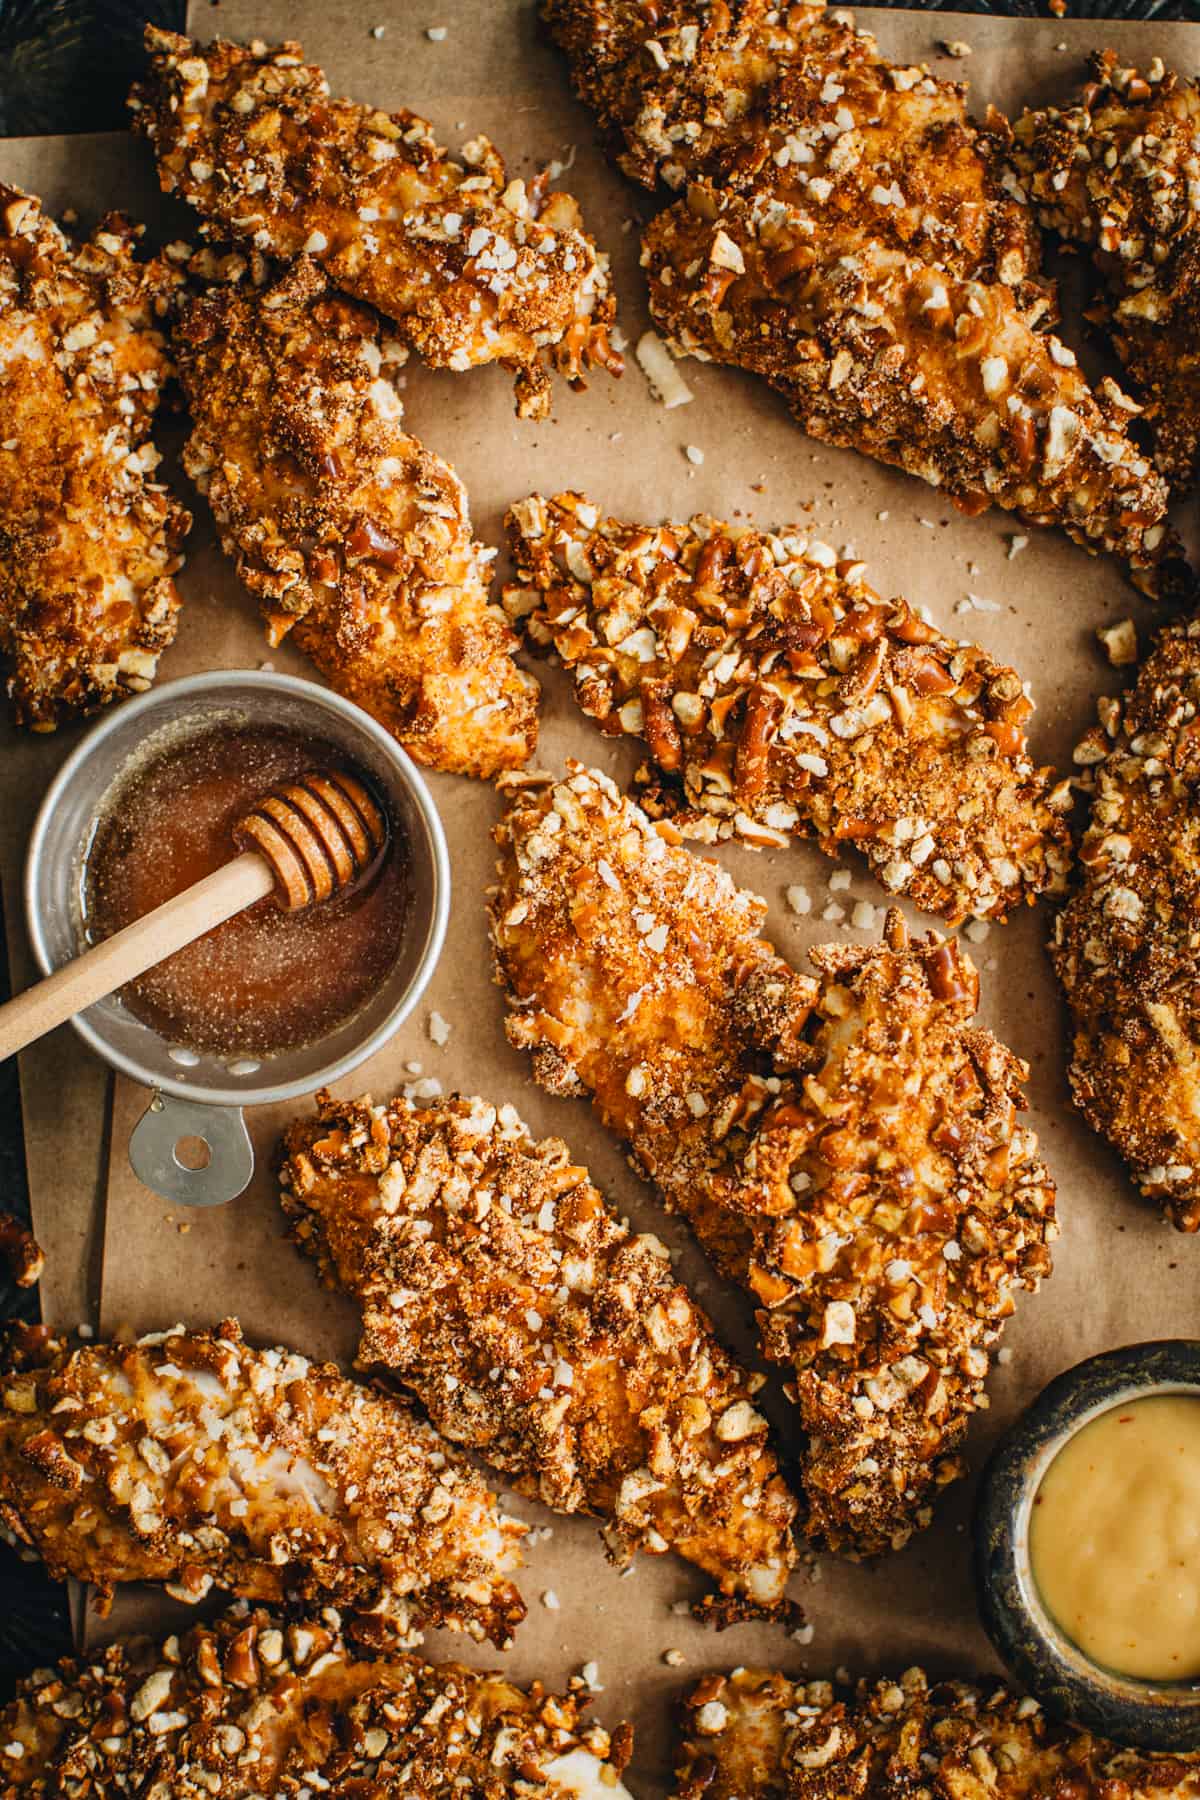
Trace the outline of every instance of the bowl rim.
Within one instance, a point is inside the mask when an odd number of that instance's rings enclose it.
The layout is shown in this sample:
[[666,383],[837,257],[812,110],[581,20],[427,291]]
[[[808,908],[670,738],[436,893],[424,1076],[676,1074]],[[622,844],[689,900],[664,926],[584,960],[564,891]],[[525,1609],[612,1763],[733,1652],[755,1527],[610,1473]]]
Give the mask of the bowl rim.
[[114,732],[158,706],[165,697],[215,695],[230,687],[288,694],[338,715],[374,741],[415,804],[426,830],[431,853],[432,894],[424,943],[410,982],[384,1019],[350,1051],[319,1070],[292,1081],[259,1087],[209,1088],[200,1093],[183,1079],[160,1076],[108,1043],[82,1012],[69,1021],[85,1042],[103,1061],[141,1086],[191,1103],[238,1108],[283,1102],[306,1097],[321,1086],[339,1081],[389,1041],[420,1000],[439,961],[448,927],[451,885],[450,862],[444,827],[423,775],[407,752],[383,726],[354,702],[315,682],[275,671],[232,668],[203,672],[162,683],[112,709],[89,729],[58,769],[39,806],[26,853],[23,892],[26,926],[37,964],[45,976],[56,967],[49,956],[37,894],[39,872],[45,857],[45,841],[54,810],[96,751]]
[[1028,1557],[1028,1526],[1033,1497],[1048,1467],[1069,1439],[1103,1413],[1129,1401],[1174,1392],[1200,1396],[1200,1339],[1161,1339],[1124,1346],[1090,1357],[1059,1374],[1038,1394],[996,1445],[980,1477],[972,1524],[976,1596],[982,1626],[1003,1661],[1047,1710],[1114,1740],[1157,1752],[1174,1753],[1200,1748],[1200,1676],[1178,1681],[1152,1681],[1124,1675],[1093,1662],[1063,1633],[1038,1595]]

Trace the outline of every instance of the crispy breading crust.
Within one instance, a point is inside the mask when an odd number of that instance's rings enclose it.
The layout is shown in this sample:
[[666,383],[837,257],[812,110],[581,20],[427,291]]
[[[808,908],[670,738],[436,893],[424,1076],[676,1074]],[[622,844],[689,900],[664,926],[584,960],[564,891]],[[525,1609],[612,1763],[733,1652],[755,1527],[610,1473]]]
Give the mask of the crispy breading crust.
[[509,181],[497,150],[482,136],[465,147],[463,164],[448,159],[427,122],[408,110],[391,113],[332,98],[321,69],[305,65],[300,44],[241,46],[219,39],[206,47],[148,24],[145,35],[152,70],[130,95],[134,127],[154,146],[163,189],[191,202],[217,238],[231,238],[280,258],[315,255],[335,283],[393,318],[401,338],[432,365],[463,369],[496,360],[517,371],[518,411],[543,418],[551,405],[546,360],[580,386],[584,370],[595,363],[619,374],[622,362],[607,340],[615,312],[604,258],[584,231],[576,203],[568,194],[548,191],[548,180]]
[[916,1793],[950,1795],[959,1800],[1051,1800],[1068,1794],[1079,1800],[1180,1800],[1200,1794],[1200,1765],[1195,1757],[1157,1757],[1120,1746],[1049,1718],[1036,1700],[1015,1695],[993,1680],[977,1687],[962,1681],[931,1681],[920,1668],[909,1668],[898,1680],[860,1681],[850,1694],[826,1681],[795,1682],[783,1675],[748,1668],[705,1678],[686,1699],[676,1800],[888,1800],[904,1800]]
[[796,1551],[789,1531],[796,1510],[769,1446],[767,1422],[751,1403],[756,1388],[720,1345],[707,1318],[673,1277],[666,1251],[652,1235],[632,1235],[557,1138],[535,1143],[514,1108],[459,1096],[419,1109],[399,1097],[384,1107],[319,1094],[317,1118],[296,1121],[284,1136],[280,1196],[298,1244],[316,1259],[326,1281],[353,1294],[364,1314],[360,1362],[391,1371],[414,1390],[440,1431],[514,1477],[514,1486],[557,1511],[597,1513],[613,1557],[674,1549],[712,1575],[741,1612],[780,1610]]
[[0,1211],[0,1256],[7,1264],[11,1277],[18,1287],[35,1286],[45,1268],[45,1256],[30,1227],[15,1214]]
[[535,1077],[553,1093],[587,1094],[668,1206],[685,1216],[722,1274],[755,1295],[764,1355],[788,1368],[807,1441],[801,1464],[810,1539],[856,1556],[898,1547],[930,1517],[932,1492],[963,1471],[955,1452],[971,1412],[986,1404],[988,1353],[1021,1285],[1033,1289],[1049,1269],[1055,1194],[1032,1133],[1015,1123],[1026,1066],[985,1031],[972,1027],[978,976],[956,942],[931,936],[910,946],[899,913],[890,913],[882,947],[824,946],[809,953],[819,978],[798,974],[758,935],[767,907],[715,865],[667,843],[650,820],[602,775],[575,766],[553,789],[520,788],[496,834],[502,855],[490,909],[498,975],[509,996],[511,1041],[532,1052]]
[[1093,315],[1105,326],[1153,432],[1156,464],[1173,485],[1191,486],[1200,467],[1200,85],[1166,70],[1156,57],[1144,73],[1121,65],[1111,49],[1092,57],[1092,78],[1074,105],[1025,114],[1013,127],[1012,160],[1043,227],[1090,249],[1108,293]]
[[72,1658],[32,1674],[0,1713],[0,1800],[113,1800],[136,1793],[140,1800],[300,1800],[316,1791],[335,1800],[405,1795],[413,1800],[455,1800],[466,1792],[496,1800],[512,1794],[526,1800],[631,1800],[619,1777],[632,1749],[632,1730],[625,1724],[610,1733],[583,1718],[580,1695],[554,1696],[539,1681],[522,1691],[500,1675],[398,1655],[366,1661],[344,1638],[336,1610],[290,1622],[240,1605],[221,1619],[155,1645],[143,1639],[114,1644],[90,1664]]
[[488,602],[489,555],[471,536],[467,497],[455,470],[402,429],[403,407],[384,362],[377,314],[337,293],[314,261],[304,257],[268,286],[260,258],[216,257],[200,256],[199,269],[222,279],[181,307],[173,336],[194,425],[183,455],[186,470],[209,500],[225,550],[262,606],[272,645],[289,633],[336,689],[377,717],[421,763],[481,777],[523,764],[536,743],[538,687],[511,659],[517,643],[499,608]]
[[545,0],[551,28],[571,57],[577,86],[618,144],[626,171],[651,186],[658,176],[687,195],[650,222],[642,241],[653,315],[676,351],[758,372],[781,392],[809,435],[853,448],[930,482],[971,513],[996,503],[1123,558],[1145,591],[1191,592],[1179,545],[1165,524],[1167,489],[1126,433],[1135,406],[1109,381],[1093,394],[1067,348],[1043,329],[1057,313],[1054,289],[1038,278],[1037,230],[1022,191],[1006,164],[1008,129],[997,114],[981,130],[967,117],[962,85],[937,80],[922,66],[896,67],[880,55],[872,36],[815,4],[780,10],[764,0],[656,4],[651,16],[626,0]]
[[1189,582],[1177,539],[1166,522],[1167,485],[1127,434],[1138,407],[1107,377],[1093,393],[1069,349],[1051,333],[1033,330],[1011,288],[962,278],[889,245],[823,206],[785,204],[769,190],[747,197],[693,185],[688,196],[653,219],[644,233],[643,262],[649,274],[651,311],[678,351],[752,370],[781,392],[809,435],[865,453],[933,484],[971,514],[994,503],[1037,524],[1057,524],[1089,551],[1108,551],[1128,562],[1134,584],[1149,594],[1183,592]]
[[20,1340],[0,1380],[0,1519],[12,1539],[35,1549],[55,1576],[96,1582],[107,1597],[116,1581],[163,1581],[175,1598],[197,1602],[216,1584],[248,1599],[342,1605],[356,1614],[352,1629],[363,1641],[403,1645],[420,1641],[418,1625],[446,1625],[505,1646],[526,1609],[506,1573],[519,1565],[521,1525],[505,1517],[477,1473],[403,1402],[371,1391],[292,1352],[248,1348],[235,1321],[227,1320],[211,1331],[172,1330],[125,1344],[70,1346],[53,1338],[31,1357]]
[[780,7],[766,0],[659,0],[652,12],[635,0],[544,0],[543,10],[552,34],[569,55],[576,91],[597,114],[625,172],[651,189],[660,181],[678,191],[699,180],[747,193],[767,187],[782,201],[804,204],[814,182],[828,184],[831,212],[869,217],[880,238],[958,274],[1019,287],[1032,316],[1047,317],[1053,305],[1050,289],[1035,284],[1041,247],[1031,212],[1007,191],[1003,121],[991,117],[983,129],[966,114],[965,85],[934,77],[925,65],[898,66],[881,55],[872,32],[817,4]]
[[1056,919],[1052,956],[1074,1020],[1069,1073],[1074,1099],[1093,1129],[1106,1136],[1125,1160],[1135,1183],[1182,1232],[1200,1229],[1200,754],[1200,623],[1192,621],[1163,632],[1126,696],[1099,702],[1101,721],[1076,750],[1076,761],[1095,773],[1091,816],[1080,846],[1078,890]]
[[1068,783],[1051,791],[1051,772],[1029,761],[1025,725],[1034,708],[1017,674],[978,648],[948,639],[900,599],[884,603],[866,582],[862,562],[845,560],[800,530],[770,534],[697,515],[689,523],[655,527],[605,518],[578,493],[519,502],[506,515],[518,580],[503,591],[504,609],[536,645],[552,647],[574,676],[575,697],[606,733],[626,732],[646,741],[654,766],[641,772],[643,805],[690,837],[712,842],[735,835],[752,846],[785,846],[793,836],[815,836],[830,855],[849,842],[862,851],[885,888],[955,923],[969,915],[1002,918],[1014,907],[1066,886]]
[[180,599],[172,579],[192,519],[153,474],[160,459],[149,433],[171,367],[160,320],[180,277],[161,260],[134,261],[139,229],[116,213],[105,217],[86,241],[72,245],[32,195],[0,183],[0,655],[11,663],[7,687],[18,723],[42,732],[151,685],[161,653],[174,639]]

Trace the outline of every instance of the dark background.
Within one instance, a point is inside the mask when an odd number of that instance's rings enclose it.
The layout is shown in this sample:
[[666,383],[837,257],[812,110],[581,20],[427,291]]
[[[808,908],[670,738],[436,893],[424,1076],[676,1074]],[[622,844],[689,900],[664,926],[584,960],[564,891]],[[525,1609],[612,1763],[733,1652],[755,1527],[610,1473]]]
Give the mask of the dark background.
[[[142,62],[141,35],[147,20],[180,31],[185,26],[186,0],[158,0],[154,5],[127,0],[0,0],[0,137],[124,129],[124,97]],[[17,1675],[70,1650],[64,1588],[48,1580],[38,1564],[27,1564],[0,1544],[0,1699],[7,1696]],[[29,1217],[15,1062],[0,1065],[0,1209]],[[1200,0],[1068,0],[1070,17],[1180,20],[1200,23]],[[955,0],[951,7],[934,0],[924,10],[1026,17],[1051,16],[1049,0]],[[0,1264],[0,1319],[37,1318],[37,1292],[16,1290]],[[0,998],[9,992],[6,959],[0,932]],[[923,0],[905,0],[918,8]]]

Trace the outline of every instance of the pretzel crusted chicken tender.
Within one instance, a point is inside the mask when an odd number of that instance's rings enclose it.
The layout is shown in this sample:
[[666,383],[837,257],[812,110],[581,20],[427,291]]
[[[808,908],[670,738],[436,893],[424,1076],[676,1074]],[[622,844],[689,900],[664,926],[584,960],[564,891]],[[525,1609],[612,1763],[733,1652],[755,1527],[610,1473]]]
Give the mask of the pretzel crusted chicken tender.
[[1032,1134],[1015,1122],[1026,1066],[972,1021],[978,976],[954,940],[908,943],[899,913],[889,914],[885,942],[872,950],[828,945],[810,952],[817,978],[797,973],[759,936],[766,906],[715,865],[667,843],[651,821],[602,775],[575,767],[554,788],[519,790],[497,835],[502,855],[491,915],[498,970],[510,1000],[509,1037],[532,1052],[535,1077],[553,1093],[587,1094],[670,1208],[684,1215],[720,1272],[756,1298],[763,1354],[786,1367],[807,1441],[800,1461],[810,1539],[856,1556],[898,1547],[929,1518],[934,1491],[963,1472],[956,1451],[971,1412],[981,1405],[991,1346],[1020,1286],[1034,1289],[1049,1268],[1048,1245],[1056,1234],[1053,1187]]
[[377,315],[331,290],[316,262],[304,257],[271,286],[255,286],[261,259],[200,257],[202,268],[225,279],[183,305],[174,331],[180,369],[194,424],[183,455],[186,469],[209,500],[224,548],[262,607],[273,646],[289,634],[336,689],[379,719],[417,760],[442,770],[484,776],[524,763],[536,742],[538,685],[511,660],[517,643],[500,610],[488,602],[489,554],[472,539],[466,493],[454,470],[404,430],[402,405],[384,363]]
[[916,1793],[994,1800],[1051,1800],[1069,1794],[1079,1800],[1190,1800],[1200,1792],[1200,1766],[1194,1757],[1160,1757],[1123,1747],[1048,1717],[1036,1700],[1011,1693],[993,1679],[980,1688],[958,1680],[933,1681],[915,1666],[895,1680],[860,1681],[849,1694],[826,1681],[792,1681],[784,1675],[746,1668],[704,1678],[687,1698],[675,1800],[904,1800]]
[[535,1142],[513,1108],[459,1097],[419,1109],[399,1097],[383,1108],[322,1095],[317,1119],[295,1123],[284,1137],[283,1202],[300,1245],[315,1257],[326,1279],[354,1295],[363,1313],[362,1364],[387,1368],[413,1389],[444,1436],[472,1448],[554,1511],[597,1514],[614,1557],[673,1549],[713,1576],[722,1590],[714,1609],[724,1618],[779,1606],[796,1554],[789,1530],[796,1510],[768,1445],[767,1422],[753,1405],[754,1386],[717,1342],[708,1320],[673,1276],[665,1248],[653,1236],[631,1234],[558,1139]]
[[87,240],[72,245],[32,196],[0,183],[0,657],[9,663],[8,689],[18,723],[42,732],[152,684],[160,654],[174,638],[180,600],[173,581],[191,517],[153,477],[160,459],[149,432],[171,366],[159,320],[180,277],[160,260],[134,261],[138,230],[117,214],[107,216]]
[[1050,773],[1029,761],[1024,727],[1033,709],[1018,675],[978,648],[948,639],[899,599],[884,603],[864,580],[864,566],[799,533],[768,534],[698,516],[686,524],[653,527],[604,518],[580,494],[568,493],[516,504],[506,517],[518,580],[504,592],[505,609],[536,645],[553,647],[574,677],[578,704],[606,730],[643,738],[653,759],[643,803],[691,837],[711,842],[734,835],[752,845],[783,846],[793,836],[814,835],[831,855],[848,841],[861,850],[885,888],[955,922],[970,914],[997,918],[1041,892],[1062,890],[1067,863],[1066,786],[1050,791]]
[[1070,350],[1051,333],[1034,331],[1017,295],[1002,283],[963,277],[870,234],[822,204],[785,202],[770,192],[728,195],[702,183],[651,221],[644,234],[643,262],[649,274],[651,311],[678,351],[757,372],[781,393],[809,435],[864,453],[927,481],[972,514],[994,503],[1036,523],[1058,525],[1089,551],[1110,551],[1127,563],[1136,586],[1153,595],[1186,582],[1177,541],[1166,521],[1167,485],[1127,433],[1137,408],[1108,377],[1093,392]]
[[1093,728],[1075,752],[1077,761],[1094,768],[1095,788],[1090,820],[1080,847],[1078,890],[1056,920],[1052,956],[1073,1017],[1069,1078],[1076,1103],[1092,1127],[1114,1144],[1142,1193],[1161,1204],[1168,1219],[1183,1232],[1200,1230],[1200,985],[1197,980],[1200,904],[1200,623],[1177,624],[1162,634],[1126,696],[1099,703],[1104,726]]
[[612,1734],[585,1719],[579,1696],[549,1694],[539,1681],[522,1691],[499,1674],[396,1655],[368,1660],[344,1638],[336,1610],[288,1622],[243,1606],[160,1645],[141,1640],[112,1645],[90,1664],[73,1659],[31,1675],[0,1713],[0,1800],[50,1800],[51,1795],[106,1800],[137,1794],[140,1800],[295,1800],[317,1794],[338,1800],[405,1795],[413,1800],[458,1800],[467,1793],[491,1800],[631,1800],[619,1777],[633,1745],[631,1729],[620,1725]]
[[[790,204],[821,197],[834,212],[866,222],[883,240],[914,250],[954,272],[1019,286],[1038,272],[1039,238],[1030,210],[1007,193],[1003,133],[979,127],[967,116],[964,85],[937,78],[923,65],[897,66],[882,55],[872,33],[819,3],[781,8],[768,0],[661,0],[652,11],[633,0],[545,0],[544,16],[570,58],[576,89],[597,114],[626,173],[649,188],[661,181],[677,190],[702,179],[739,191],[767,189]],[[1047,289],[1032,287],[1021,297],[1036,317],[1052,308]]]
[[151,72],[130,94],[134,125],[155,148],[162,187],[194,205],[215,238],[231,238],[280,259],[314,255],[336,284],[392,318],[401,339],[434,366],[462,369],[497,361],[517,371],[518,411],[545,417],[551,401],[546,359],[576,383],[591,362],[621,372],[607,335],[614,316],[606,262],[582,227],[578,206],[568,194],[548,191],[546,179],[508,181],[502,159],[485,137],[471,141],[460,164],[448,158],[425,120],[406,110],[391,113],[333,98],[321,69],[304,64],[299,44],[240,46],[220,39],[205,46],[150,25],[145,29]]
[[248,1599],[337,1605],[355,1612],[354,1632],[367,1642],[419,1642],[418,1624],[445,1625],[504,1646],[526,1610],[507,1573],[519,1565],[520,1524],[504,1516],[478,1475],[402,1402],[370,1391],[292,1352],[247,1347],[234,1320],[211,1331],[174,1330],[127,1343],[87,1345],[71,1350],[59,1339],[28,1355],[12,1349],[0,1394],[0,1518],[11,1538],[36,1550],[56,1577],[94,1581],[108,1597],[117,1581],[162,1581],[176,1598],[198,1602],[215,1584]]
[[1144,73],[1121,65],[1113,51],[1093,57],[1093,77],[1074,105],[1026,114],[1014,126],[1013,162],[1042,224],[1066,240],[1090,249],[1106,290],[1099,311],[1153,433],[1156,464],[1173,485],[1190,486],[1200,466],[1200,84],[1169,72],[1156,57]]
[[1023,192],[1006,165],[1008,127],[995,117],[982,130],[967,117],[963,87],[881,57],[873,36],[816,4],[779,9],[762,0],[700,5],[674,0],[647,10],[623,0],[545,0],[551,27],[570,56],[577,86],[620,147],[625,170],[651,187],[660,178],[686,195],[649,222],[642,242],[653,316],[677,353],[750,369],[781,392],[808,434],[864,453],[929,481],[971,513],[995,503],[1122,557],[1147,592],[1186,583],[1176,541],[1165,524],[1166,487],[1126,433],[1136,407],[1109,381],[1093,393],[1064,344],[1043,329],[1057,312],[1053,287],[1039,280],[1037,229]]

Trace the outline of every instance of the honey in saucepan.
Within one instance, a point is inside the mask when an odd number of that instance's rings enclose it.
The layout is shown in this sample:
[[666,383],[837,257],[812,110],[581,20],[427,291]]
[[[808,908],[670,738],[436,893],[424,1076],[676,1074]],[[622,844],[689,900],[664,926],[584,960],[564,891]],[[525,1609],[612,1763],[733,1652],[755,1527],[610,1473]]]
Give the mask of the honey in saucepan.
[[1034,1496],[1029,1535],[1030,1566],[1043,1602],[1064,1634],[1092,1661],[1118,1673],[1150,1681],[1185,1681],[1200,1675],[1200,1396],[1166,1392],[1110,1407],[1071,1436],[1050,1465]]
[[[393,818],[389,844],[376,865],[348,889],[305,911],[285,913],[269,897],[228,920],[131,982],[119,995],[129,1010],[173,1044],[220,1055],[261,1057],[314,1042],[350,1019],[371,998],[397,959],[409,904],[405,847]],[[313,770],[360,774],[331,743],[271,726],[216,727],[153,753],[119,785],[95,831],[83,874],[83,906],[86,935],[92,943],[108,937],[235,857],[234,826],[268,790]]]

